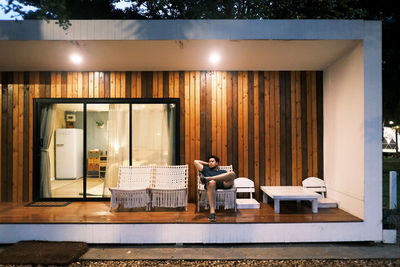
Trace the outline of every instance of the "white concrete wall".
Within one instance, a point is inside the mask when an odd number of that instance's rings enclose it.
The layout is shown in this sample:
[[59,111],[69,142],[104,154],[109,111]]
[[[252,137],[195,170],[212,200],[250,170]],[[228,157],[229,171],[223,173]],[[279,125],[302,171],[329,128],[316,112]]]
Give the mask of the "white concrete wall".
[[381,149],[382,129],[382,88],[381,23],[365,22],[364,29],[364,37],[360,44],[326,68],[324,72],[324,176],[327,182],[329,197],[337,200],[340,208],[365,220],[358,230],[362,232],[372,240],[382,239],[382,153]]
[[381,23],[366,21],[364,27],[364,99],[364,199],[365,203],[364,208],[364,213],[365,231],[373,238],[380,236],[382,239],[382,144],[382,42]]
[[364,82],[363,45],[361,41],[355,48],[324,70],[324,93],[323,97],[324,101],[324,176],[329,191],[328,196],[338,202],[340,208],[348,212],[361,218],[364,218]]
[[[370,235],[366,234],[363,227],[363,222],[350,223],[288,223],[248,224],[244,223],[232,224],[205,223],[197,224],[100,224],[0,224],[0,244],[14,243],[23,240],[73,241],[82,241],[90,243],[140,244],[163,243],[262,243],[269,242],[273,243],[294,242],[330,242],[353,241],[371,241]],[[378,241],[382,239],[382,232],[380,237],[373,240]]]

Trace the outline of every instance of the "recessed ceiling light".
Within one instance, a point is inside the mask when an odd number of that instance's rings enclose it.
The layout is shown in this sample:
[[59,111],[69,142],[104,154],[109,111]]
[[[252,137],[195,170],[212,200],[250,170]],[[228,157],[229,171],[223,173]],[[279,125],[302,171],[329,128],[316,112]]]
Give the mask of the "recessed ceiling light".
[[73,63],[78,64],[82,63],[83,60],[82,56],[81,56],[78,54],[72,54],[70,57],[70,59]]
[[212,53],[209,58],[210,62],[214,64],[218,63],[220,60],[220,55],[217,53]]

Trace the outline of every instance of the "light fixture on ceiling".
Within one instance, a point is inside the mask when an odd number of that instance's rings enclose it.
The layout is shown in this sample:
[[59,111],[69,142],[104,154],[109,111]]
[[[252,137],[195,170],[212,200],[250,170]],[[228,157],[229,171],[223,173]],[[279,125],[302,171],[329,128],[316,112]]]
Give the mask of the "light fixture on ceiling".
[[220,60],[221,59],[219,54],[214,52],[214,53],[211,54],[209,58],[210,62],[214,64],[218,63]]
[[75,54],[71,54],[70,59],[74,64],[78,64],[82,63],[83,59],[81,55],[74,53]]

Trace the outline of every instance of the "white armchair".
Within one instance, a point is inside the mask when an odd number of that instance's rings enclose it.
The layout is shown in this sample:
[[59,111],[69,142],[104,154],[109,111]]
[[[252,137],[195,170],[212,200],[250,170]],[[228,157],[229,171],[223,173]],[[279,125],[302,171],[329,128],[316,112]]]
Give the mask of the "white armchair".
[[[215,203],[216,209],[222,206],[226,209],[233,209],[237,212],[236,195],[236,188],[237,187],[233,186],[228,189],[216,189],[216,198]],[[204,206],[207,210],[209,207],[209,203],[207,195],[207,191],[204,187],[200,180],[201,173],[197,170],[197,212],[201,211],[200,210],[200,206]],[[220,169],[229,172],[233,171],[232,165],[228,166],[219,166]]]

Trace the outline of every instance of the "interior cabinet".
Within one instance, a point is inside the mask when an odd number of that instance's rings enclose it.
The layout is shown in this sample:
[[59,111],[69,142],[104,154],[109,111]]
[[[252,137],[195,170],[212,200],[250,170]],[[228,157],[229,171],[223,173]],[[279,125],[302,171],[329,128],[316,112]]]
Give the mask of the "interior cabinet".
[[101,155],[100,158],[100,163],[99,168],[100,166],[99,175],[100,173],[100,178],[105,178],[106,174],[107,158],[107,156],[105,155]]
[[88,160],[87,177],[92,178],[98,178],[100,175],[100,159],[101,151],[99,150],[89,150],[88,153]]
[[87,177],[92,178],[105,178],[106,173],[107,157],[107,156],[103,154],[101,150],[91,150],[89,151],[88,152],[88,160]]

